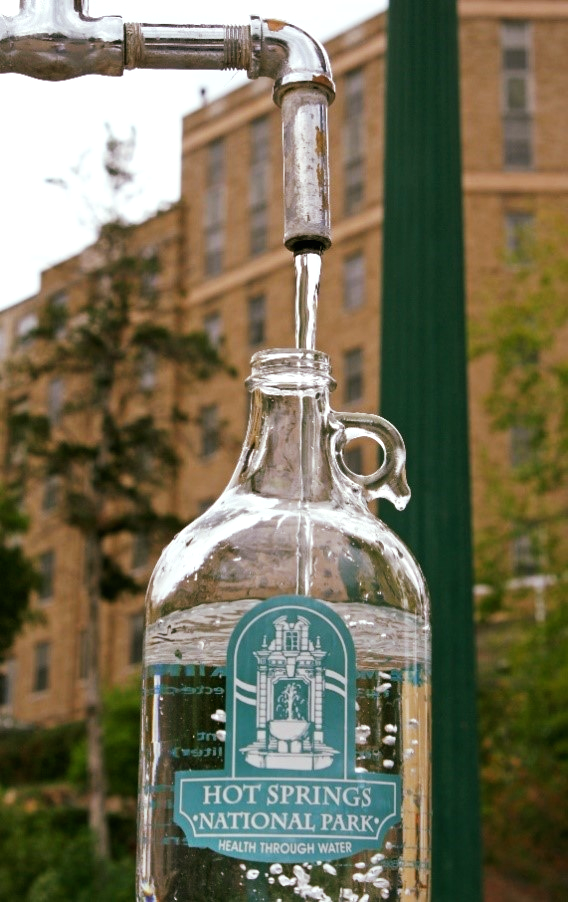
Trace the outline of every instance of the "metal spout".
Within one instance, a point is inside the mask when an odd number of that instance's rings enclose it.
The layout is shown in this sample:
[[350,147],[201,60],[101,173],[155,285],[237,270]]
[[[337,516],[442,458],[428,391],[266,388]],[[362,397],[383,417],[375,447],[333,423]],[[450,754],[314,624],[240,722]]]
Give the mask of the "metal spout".
[[250,78],[265,76],[274,80],[274,100],[281,107],[284,168],[284,244],[295,253],[321,252],[331,245],[331,225],[329,193],[328,125],[327,109],[336,94],[328,56],[321,44],[297,27],[277,20],[264,20],[252,15],[249,26],[203,25],[199,26],[126,24],[126,68],[218,69],[239,68],[246,70]]
[[254,15],[247,26],[124,24],[118,15],[94,19],[87,16],[88,0],[20,0],[20,13],[12,17],[0,17],[0,72],[13,72],[51,81],[69,79],[88,74],[122,75],[124,68],[177,69],[245,69],[250,78],[265,76],[274,79],[274,98],[282,113],[285,211],[284,244],[296,254],[320,253],[331,244],[327,110],[335,92],[329,60],[323,47],[301,29],[279,20],[262,20]]

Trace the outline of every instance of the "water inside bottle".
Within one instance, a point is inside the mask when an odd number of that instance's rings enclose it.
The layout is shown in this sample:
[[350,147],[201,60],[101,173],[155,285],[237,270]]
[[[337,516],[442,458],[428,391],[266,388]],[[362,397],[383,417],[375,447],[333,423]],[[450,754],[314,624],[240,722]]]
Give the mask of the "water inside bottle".
[[425,849],[429,844],[429,788],[427,714],[430,679],[428,634],[417,616],[404,611],[353,603],[333,605],[351,632],[357,653],[357,716],[354,740],[357,772],[400,774],[403,782],[402,824],[389,831],[382,846],[353,856],[338,844],[336,859],[318,861],[308,844],[298,845],[296,863],[251,861],[250,854],[228,858],[205,848],[190,848],[172,817],[175,770],[220,770],[224,767],[225,711],[225,665],[228,640],[238,622],[260,599],[201,605],[165,616],[150,627],[146,638],[144,689],[146,697],[146,776],[141,809],[141,829],[151,813],[153,835],[142,835],[140,885],[151,886],[159,902],[226,902],[227,898],[259,902],[291,902],[296,898],[335,902],[393,902],[402,898],[427,899],[429,876]]

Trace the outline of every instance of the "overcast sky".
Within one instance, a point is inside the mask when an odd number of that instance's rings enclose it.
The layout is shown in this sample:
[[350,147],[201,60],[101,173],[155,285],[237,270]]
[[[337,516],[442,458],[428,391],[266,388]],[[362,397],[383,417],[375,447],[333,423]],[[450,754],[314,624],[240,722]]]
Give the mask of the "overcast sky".
[[[136,169],[140,194],[137,203],[137,216],[149,215],[161,205],[179,199],[182,116],[201,105],[200,89],[205,86],[210,100],[246,82],[243,72],[164,72],[134,71],[117,78],[90,76],[64,82],[44,82],[20,75],[0,74],[0,108],[2,117],[0,149],[0,309],[34,294],[39,288],[41,270],[80,251],[92,238],[76,194],[63,191],[46,183],[47,178],[68,178],[70,171],[86,153],[85,171],[97,171],[104,145],[106,121],[119,137],[126,137],[134,125],[137,133]],[[212,0],[207,4],[178,0],[90,0],[89,15],[121,15],[125,21],[202,24],[204,15],[196,10],[206,8],[207,24],[246,24],[252,15],[287,20],[323,41],[386,8],[386,0],[356,0],[343,4],[322,0],[308,4],[299,0]],[[0,0],[0,16],[17,15],[20,0]]]

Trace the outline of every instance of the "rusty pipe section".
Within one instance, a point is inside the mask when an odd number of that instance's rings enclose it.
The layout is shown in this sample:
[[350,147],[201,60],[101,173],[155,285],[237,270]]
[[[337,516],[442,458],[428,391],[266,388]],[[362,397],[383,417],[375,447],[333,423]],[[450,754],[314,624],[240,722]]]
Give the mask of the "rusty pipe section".
[[329,181],[328,132],[328,106],[334,100],[335,92],[329,60],[323,47],[303,30],[275,19],[261,22],[261,36],[259,60],[259,74],[274,78],[274,98],[282,112],[282,140],[284,164],[284,244],[296,254],[320,253],[331,245],[330,187]]
[[94,19],[88,16],[88,0],[20,0],[20,13],[12,17],[0,17],[0,72],[13,72],[51,81],[69,79],[88,74],[122,75],[124,68],[175,69],[245,69],[250,79],[265,75],[274,80],[274,98],[282,113],[285,213],[284,243],[295,253],[320,253],[331,244],[327,110],[335,92],[329,61],[324,48],[304,31],[285,22],[253,16],[247,26],[123,24],[121,17],[110,16]]
[[329,192],[328,127],[328,105],[336,95],[329,60],[323,47],[303,30],[284,22],[252,16],[249,26],[200,26],[129,24],[125,26],[127,68],[225,69],[232,68],[246,69],[250,79],[265,75],[274,81],[274,100],[281,107],[282,123],[284,193],[284,244],[295,253],[321,252],[331,245],[331,226]]

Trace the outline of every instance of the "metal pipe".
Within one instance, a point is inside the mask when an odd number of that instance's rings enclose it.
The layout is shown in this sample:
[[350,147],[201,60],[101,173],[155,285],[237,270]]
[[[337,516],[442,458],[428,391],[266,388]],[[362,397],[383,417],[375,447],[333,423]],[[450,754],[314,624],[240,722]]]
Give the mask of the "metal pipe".
[[20,13],[15,17],[0,18],[0,72],[15,72],[50,81],[68,79],[87,74],[122,75],[124,68],[177,69],[245,69],[251,79],[264,75],[274,80],[274,98],[282,112],[285,213],[284,243],[296,254],[320,253],[331,244],[327,109],[334,96],[334,86],[328,57],[323,47],[303,30],[284,22],[252,16],[248,26],[123,24],[121,17],[110,16],[94,19],[87,16],[87,0],[20,0]]
[[0,72],[11,72],[51,81],[65,80],[88,74],[121,76],[124,68],[124,31],[121,17],[110,16],[94,19],[87,16],[87,3],[80,0],[20,0],[20,12],[14,17],[0,17]]

